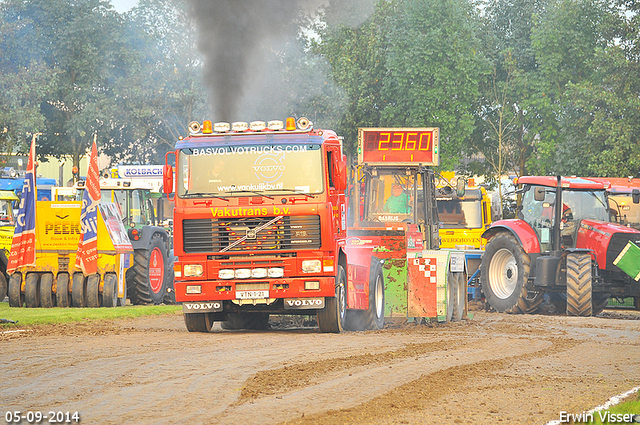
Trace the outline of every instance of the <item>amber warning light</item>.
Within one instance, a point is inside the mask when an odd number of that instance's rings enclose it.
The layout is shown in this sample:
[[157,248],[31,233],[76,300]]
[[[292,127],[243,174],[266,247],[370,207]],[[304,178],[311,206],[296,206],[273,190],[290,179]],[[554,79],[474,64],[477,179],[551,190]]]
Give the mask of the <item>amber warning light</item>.
[[421,164],[425,166],[439,166],[439,128],[358,128],[358,160],[359,164],[378,165],[412,165]]

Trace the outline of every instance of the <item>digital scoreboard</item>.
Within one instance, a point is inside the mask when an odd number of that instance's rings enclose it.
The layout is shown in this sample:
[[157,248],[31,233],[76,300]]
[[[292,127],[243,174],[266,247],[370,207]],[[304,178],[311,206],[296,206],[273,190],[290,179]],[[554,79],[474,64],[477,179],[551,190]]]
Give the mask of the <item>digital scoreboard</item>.
[[412,165],[435,166],[439,165],[439,128],[358,128],[358,163],[370,165]]

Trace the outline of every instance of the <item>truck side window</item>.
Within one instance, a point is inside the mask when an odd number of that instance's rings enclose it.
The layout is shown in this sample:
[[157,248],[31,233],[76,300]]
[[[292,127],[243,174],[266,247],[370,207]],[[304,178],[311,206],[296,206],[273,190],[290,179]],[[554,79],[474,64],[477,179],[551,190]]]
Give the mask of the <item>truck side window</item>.
[[331,151],[327,152],[327,165],[328,169],[329,185],[330,187],[334,187],[333,177],[333,173],[334,167],[333,168],[334,162],[333,153],[334,152]]

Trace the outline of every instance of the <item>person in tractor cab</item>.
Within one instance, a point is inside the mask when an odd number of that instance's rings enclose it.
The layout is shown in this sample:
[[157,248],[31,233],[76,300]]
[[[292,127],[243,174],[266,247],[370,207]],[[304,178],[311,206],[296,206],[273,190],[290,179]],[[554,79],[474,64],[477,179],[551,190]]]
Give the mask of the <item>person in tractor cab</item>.
[[394,183],[392,187],[392,193],[385,203],[383,208],[384,212],[406,214],[410,213],[409,198],[402,188],[401,184]]
[[563,203],[563,210],[561,218],[561,227],[562,243],[563,247],[574,247],[573,236],[575,228],[575,223],[572,212],[571,207],[565,203]]

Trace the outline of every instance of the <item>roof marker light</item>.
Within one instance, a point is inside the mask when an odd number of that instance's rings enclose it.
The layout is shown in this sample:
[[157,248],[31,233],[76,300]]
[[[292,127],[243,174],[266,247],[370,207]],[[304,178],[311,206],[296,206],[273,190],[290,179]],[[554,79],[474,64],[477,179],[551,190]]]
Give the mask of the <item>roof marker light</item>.
[[267,126],[269,130],[274,131],[281,130],[284,128],[284,124],[283,121],[279,120],[271,120],[270,122],[269,120]]
[[254,131],[262,131],[266,129],[266,125],[264,121],[252,121],[249,126],[250,129]]
[[222,133],[230,131],[231,127],[229,123],[225,122],[218,122],[214,124],[214,131],[218,133]]
[[232,130],[235,131],[239,132],[246,131],[249,127],[247,122],[236,122],[232,123]]
[[288,117],[286,120],[286,131],[294,131],[296,130],[296,126],[295,119],[292,117]]
[[203,122],[202,129],[202,133],[205,134],[211,134],[212,132],[212,124],[210,120],[204,120]]

